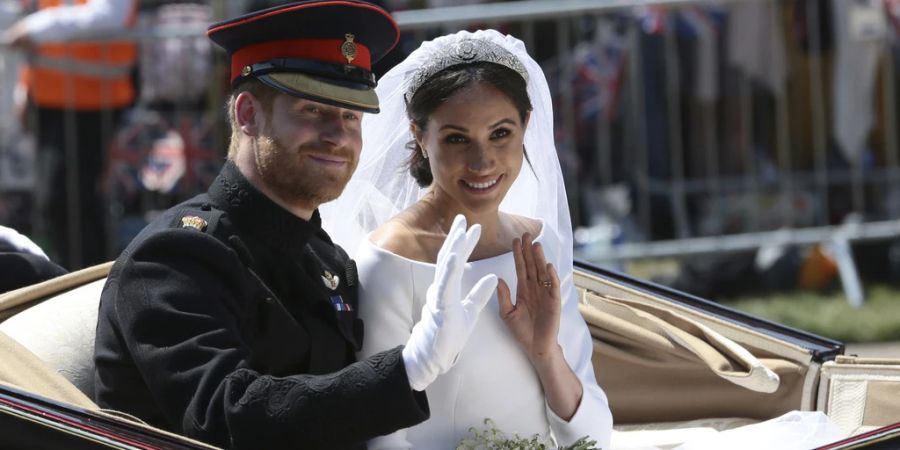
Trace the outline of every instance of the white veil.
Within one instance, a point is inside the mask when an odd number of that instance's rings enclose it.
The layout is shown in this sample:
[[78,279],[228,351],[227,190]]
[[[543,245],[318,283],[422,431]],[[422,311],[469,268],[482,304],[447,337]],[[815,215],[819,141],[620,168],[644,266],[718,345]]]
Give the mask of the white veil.
[[549,88],[542,69],[528,54],[523,41],[493,30],[481,30],[473,33],[462,31],[425,42],[407,58],[382,77],[376,89],[381,107],[380,114],[366,114],[362,122],[362,150],[358,168],[340,198],[319,207],[324,227],[335,242],[352,254],[371,231],[421,198],[428,188],[420,188],[404,166],[410,154],[406,144],[412,140],[404,97],[409,81],[418,69],[441,49],[449,47],[464,39],[482,39],[498,44],[512,53],[523,63],[528,73],[527,91],[533,106],[524,141],[530,165],[526,162],[499,209],[504,212],[540,219],[560,238],[559,261],[556,265],[562,279],[572,273],[572,230],[564,183],[554,141],[553,112]]

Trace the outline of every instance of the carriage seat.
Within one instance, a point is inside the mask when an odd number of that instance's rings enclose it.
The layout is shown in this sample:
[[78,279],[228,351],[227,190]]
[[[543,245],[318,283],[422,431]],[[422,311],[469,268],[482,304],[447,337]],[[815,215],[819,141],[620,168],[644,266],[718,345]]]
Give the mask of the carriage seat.
[[99,300],[105,281],[104,277],[52,297],[12,316],[0,323],[0,332],[4,333],[39,357],[44,362],[55,369],[89,398],[94,398],[94,340],[98,315]]

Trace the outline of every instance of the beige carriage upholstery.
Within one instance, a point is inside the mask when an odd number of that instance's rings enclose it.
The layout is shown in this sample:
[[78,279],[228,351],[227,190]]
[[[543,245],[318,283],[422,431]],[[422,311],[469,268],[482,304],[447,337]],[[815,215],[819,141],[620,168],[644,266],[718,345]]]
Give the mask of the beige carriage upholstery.
[[106,263],[4,294],[0,298],[0,319],[8,317],[0,323],[0,331],[26,348],[51,367],[90,398],[93,398],[93,352],[99,300],[111,263]]
[[8,385],[40,395],[87,409],[98,409],[90,398],[33,353],[19,343],[0,331],[0,362],[0,384]]
[[[594,366],[597,377],[608,396],[616,425],[612,449],[655,448],[667,449],[693,438],[775,417],[792,410],[814,410],[818,368],[805,350],[753,331],[647,295],[607,280],[578,272],[575,279],[581,294],[581,309],[594,339]],[[0,296],[0,331],[7,334],[20,354],[35,354],[28,373],[42,373],[52,386],[41,386],[42,377],[29,375],[10,378],[0,370],[0,380],[53,398],[80,405],[88,404],[93,387],[93,347],[99,297],[111,264],[105,264]],[[0,349],[0,360],[7,361],[5,349]]]
[[[96,404],[74,385],[36,355],[16,341],[0,331],[0,363],[0,384],[27,391],[31,393],[63,403],[91,411],[95,414],[115,420],[130,422],[134,426],[170,436],[176,436],[169,432],[152,427],[133,417],[118,412],[100,409]],[[176,437],[192,444],[198,448],[213,450],[217,448],[201,442],[186,438],[182,436]]]
[[900,422],[900,405],[897,401],[897,395],[900,391],[900,364],[894,359],[863,358],[852,356],[839,356],[834,360],[823,364],[817,404],[820,411],[827,411],[828,415],[841,430],[852,435],[863,433],[884,426]]
[[688,421],[713,418],[740,418],[767,420],[794,410],[815,410],[818,367],[805,349],[687,307],[676,304],[601,278],[578,272],[576,282],[581,291],[581,309],[594,339],[594,367],[599,382],[607,394],[616,424],[640,424],[650,422]]

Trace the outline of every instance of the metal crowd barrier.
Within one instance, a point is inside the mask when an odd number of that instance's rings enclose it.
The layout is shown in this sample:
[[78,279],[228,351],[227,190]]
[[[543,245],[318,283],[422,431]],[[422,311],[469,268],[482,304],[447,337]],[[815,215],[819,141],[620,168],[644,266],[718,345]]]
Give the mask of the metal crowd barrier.
[[[872,105],[876,133],[869,132],[864,150],[844,159],[834,143],[832,79],[836,76],[834,22],[833,3],[816,0],[531,0],[394,12],[404,34],[399,52],[408,52],[424,40],[459,29],[496,28],[520,37],[542,65],[553,85],[559,151],[563,160],[577,240],[576,256],[597,262],[615,263],[623,260],[751,250],[776,242],[803,244],[864,240],[900,237],[900,167],[898,163],[895,55],[897,49],[890,14],[882,10],[882,28],[868,37],[880,53]],[[736,7],[768,5],[768,25],[785,34],[786,27],[803,36],[803,48],[797,53],[795,35],[784,35],[784,76],[771,86],[727,64],[729,45],[723,34],[711,40],[718,63],[714,73],[718,94],[700,101],[686,89],[697,70],[686,48],[696,42],[679,28],[699,17],[714,17],[713,28],[726,35],[735,25],[728,16]],[[211,150],[224,155],[228,132],[221,110],[228,86],[213,72],[203,106],[207,115],[214,117]],[[205,34],[205,25],[159,27],[141,27],[111,36],[104,32],[87,38],[133,38],[145,43],[161,39],[189,39]],[[584,72],[614,86],[615,100],[597,99],[599,112],[585,115],[579,108],[586,108]],[[610,53],[598,55],[596,66],[575,65],[587,41]],[[211,1],[213,16],[222,17],[230,4],[222,0]],[[227,70],[220,53],[213,52],[213,71]],[[601,33],[613,33],[615,41],[603,43]],[[179,114],[178,104],[161,114]],[[113,216],[110,225],[116,227],[123,216]],[[613,61],[617,73],[604,72]]]

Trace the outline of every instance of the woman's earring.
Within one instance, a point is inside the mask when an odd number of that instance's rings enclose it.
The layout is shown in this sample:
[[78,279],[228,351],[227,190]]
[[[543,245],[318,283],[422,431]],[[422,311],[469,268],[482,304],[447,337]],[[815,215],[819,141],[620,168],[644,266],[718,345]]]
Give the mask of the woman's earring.
[[428,155],[424,148],[421,148],[421,151],[423,158],[427,160],[428,159]]

